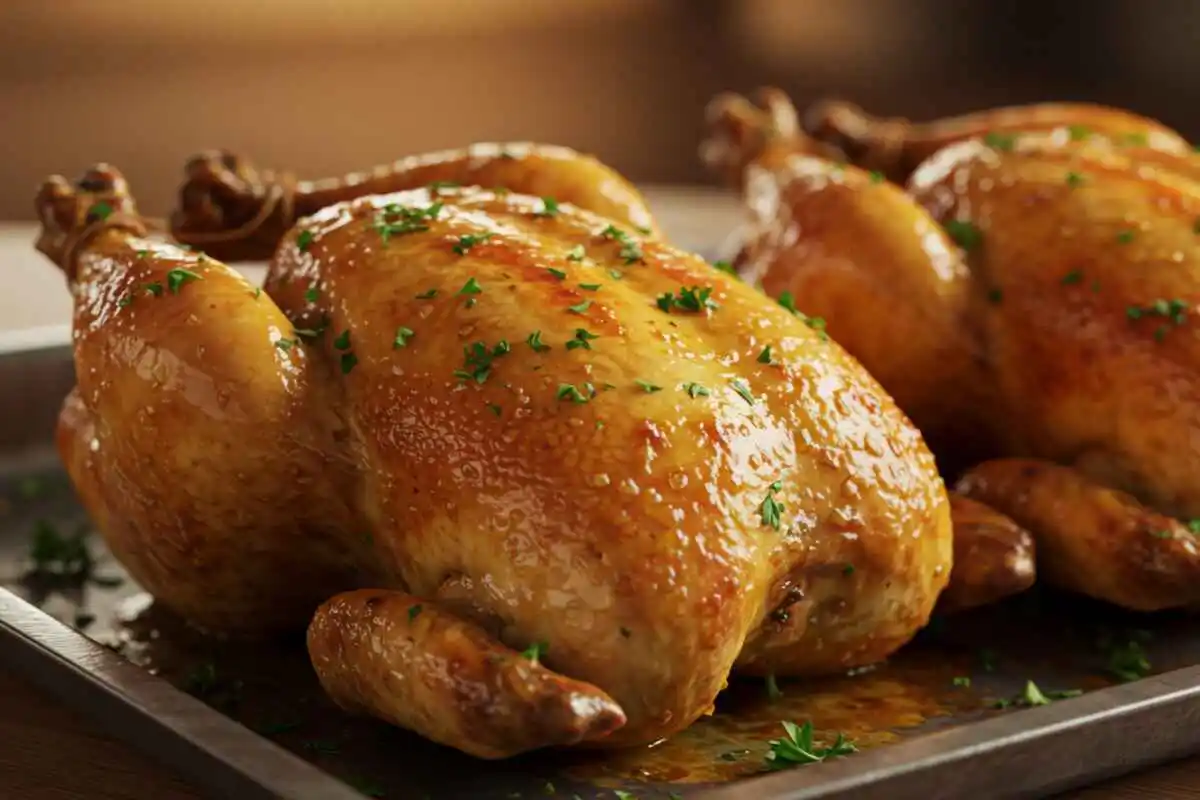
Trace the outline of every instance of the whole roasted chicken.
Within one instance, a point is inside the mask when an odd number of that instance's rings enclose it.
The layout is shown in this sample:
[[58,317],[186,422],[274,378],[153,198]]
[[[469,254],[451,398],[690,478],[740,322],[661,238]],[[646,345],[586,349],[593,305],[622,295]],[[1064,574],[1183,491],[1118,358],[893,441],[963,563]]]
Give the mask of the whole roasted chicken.
[[[807,114],[804,131],[792,104],[778,90],[764,90],[759,105],[736,95],[719,96],[709,108],[710,135],[701,152],[710,167],[741,185],[750,212],[735,265],[744,279],[801,311],[824,319],[832,336],[867,367],[923,431],[948,475],[967,467],[957,483],[956,513],[984,514],[994,525],[992,563],[1004,578],[1004,551],[1019,555],[1021,528],[1033,535],[1038,570],[1049,582],[1132,609],[1149,610],[1195,605],[1200,599],[1199,525],[1179,520],[1200,517],[1200,348],[1195,310],[1200,294],[1200,163],[1182,137],[1157,122],[1117,109],[1074,103],[1004,108],[926,124],[873,119],[847,103],[822,103]],[[973,562],[956,550],[956,570]]]
[[99,165],[74,185],[52,177],[36,200],[44,229],[37,246],[64,270],[74,297],[74,342],[78,381],[62,412],[57,443],[79,494],[115,555],[158,600],[205,629],[256,634],[308,625],[308,648],[319,679],[334,700],[480,757],[498,758],[549,745],[630,746],[668,736],[709,711],[731,672],[800,676],[834,672],[885,658],[924,625],[950,573],[952,550],[947,495],[920,435],[866,371],[822,333],[751,287],[664,242],[636,191],[594,160],[555,147],[510,145],[426,156],[339,181],[295,182],[218,153],[193,160],[174,234],[235,259],[276,251],[261,291],[216,258],[147,234],[121,174]]

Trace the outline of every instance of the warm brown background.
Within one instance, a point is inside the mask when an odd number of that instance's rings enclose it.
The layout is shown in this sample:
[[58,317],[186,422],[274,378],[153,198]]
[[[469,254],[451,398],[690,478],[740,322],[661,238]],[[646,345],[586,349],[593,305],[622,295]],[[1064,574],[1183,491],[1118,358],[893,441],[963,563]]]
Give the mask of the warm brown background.
[[106,159],[126,170],[148,213],[161,213],[169,201],[186,154],[219,145],[311,175],[351,169],[416,151],[496,138],[540,138],[592,151],[638,180],[699,182],[707,179],[694,159],[703,105],[717,90],[777,82],[805,103],[825,93],[840,93],[876,110],[919,117],[1042,98],[1089,99],[1132,107],[1200,135],[1196,69],[1200,64],[1200,2],[1185,0],[956,2],[952,0],[317,0],[207,0],[198,3],[152,0],[0,0],[0,219],[29,218],[32,190],[48,172],[76,173],[94,160]]

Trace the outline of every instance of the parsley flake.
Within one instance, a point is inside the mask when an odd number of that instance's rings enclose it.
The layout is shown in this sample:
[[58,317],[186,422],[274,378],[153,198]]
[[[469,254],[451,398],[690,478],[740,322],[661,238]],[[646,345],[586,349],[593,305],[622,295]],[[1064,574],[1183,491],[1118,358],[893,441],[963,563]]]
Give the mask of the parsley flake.
[[601,284],[580,284],[578,288],[589,291],[596,291],[601,288]]
[[1135,239],[1135,232],[1131,230],[1126,230],[1118,233],[1116,237],[1118,243],[1123,244],[1129,244]]
[[762,523],[778,531],[781,527],[781,514],[785,509],[784,505],[778,502],[775,495],[781,488],[781,484],[778,480],[770,485],[766,496],[760,505],[760,512]]
[[301,252],[307,252],[315,237],[313,233],[309,230],[303,230],[298,235],[296,241],[297,248]]
[[584,314],[593,302],[589,298],[588,300],[584,300],[576,305],[568,306],[568,310],[577,314]]
[[536,352],[543,352],[551,349],[550,345],[546,344],[541,341],[541,330],[535,330],[528,336],[526,340],[530,347]]
[[415,604],[410,606],[408,610],[408,619],[410,622],[416,619],[417,615],[418,617],[423,610],[423,606],[419,604]]
[[984,137],[983,141],[988,146],[994,149],[1004,151],[1012,151],[1015,146],[1017,138],[1015,134],[996,132],[988,132]]
[[694,398],[711,395],[710,390],[698,383],[690,382],[683,385],[684,390],[686,391],[691,398]]
[[661,310],[668,311],[672,308],[694,313],[719,308],[719,304],[710,298],[713,291],[711,287],[695,287],[683,287],[675,294],[668,292],[664,293],[657,298],[656,303]]
[[187,269],[177,268],[167,272],[167,282],[168,290],[173,294],[178,294],[182,286],[189,282],[202,279],[200,275]]
[[749,404],[754,406],[755,400],[750,389],[744,382],[739,379],[731,380],[731,385],[735,392]]
[[947,235],[962,249],[969,252],[975,249],[981,244],[983,236],[981,231],[973,224],[967,221],[959,220],[948,220],[944,226]]
[[621,246],[618,255],[623,259],[627,265],[643,261],[644,254],[638,242],[623,231],[610,224],[599,234],[604,238],[619,242]]
[[392,348],[397,349],[407,346],[408,339],[415,335],[413,330],[403,326],[399,326],[396,330]]
[[566,258],[568,261],[579,262],[583,260],[585,256],[585,249],[582,244],[578,244],[567,251]]
[[426,291],[417,295],[415,295],[415,299],[431,299],[437,296],[438,290],[436,289],[430,289]]
[[1076,188],[1082,185],[1086,181],[1083,175],[1077,172],[1069,171],[1066,176],[1066,182],[1069,187]]
[[662,387],[648,382],[641,379],[635,379],[635,383],[647,393],[652,393],[661,391]]
[[346,329],[334,339],[333,345],[336,349],[343,350],[348,350],[351,345],[350,338],[351,334],[349,329]]
[[453,252],[459,255],[465,255],[472,247],[485,242],[496,234],[488,232],[481,234],[471,234],[460,236],[457,242],[452,248]]
[[560,384],[556,393],[556,400],[560,400],[568,399],[577,404],[583,404],[588,402],[590,398],[582,392],[573,384]]
[[1081,141],[1086,139],[1091,135],[1091,131],[1089,127],[1081,125],[1070,125],[1068,128],[1069,136],[1072,141]]
[[771,345],[766,345],[756,359],[759,363],[767,364],[771,364],[772,360]]
[[346,352],[341,357],[340,361],[341,371],[343,375],[349,374],[358,363],[358,358],[353,352]]
[[573,339],[569,340],[566,344],[566,350],[583,349],[591,349],[590,341],[599,338],[599,336],[591,333],[585,329],[581,328],[577,328]]
[[1063,285],[1079,284],[1083,279],[1083,273],[1079,270],[1074,270],[1069,272],[1060,280]]
[[377,213],[374,227],[386,245],[392,236],[425,231],[429,230],[428,221],[435,220],[443,207],[443,203],[437,202],[425,208],[407,207],[392,203],[387,205]]
[[779,687],[775,676],[773,673],[767,675],[765,680],[767,695],[770,700],[776,700],[784,696]]
[[553,217],[557,215],[559,209],[557,201],[551,197],[543,197],[542,200],[543,207],[539,211],[535,212],[535,216],[542,217]]
[[801,765],[816,763],[832,758],[842,757],[857,752],[855,744],[839,732],[833,744],[827,747],[816,747],[814,743],[814,733],[812,724],[809,720],[798,726],[793,722],[783,721],[782,725],[785,732],[785,738],[769,741],[770,751],[766,756],[766,763],[769,768],[775,770]]
[[304,296],[306,301],[310,303],[315,303],[320,297],[318,288],[314,285],[307,290]]
[[538,663],[548,650],[548,642],[540,641],[532,644],[521,653],[523,657],[533,662]]
[[101,201],[92,205],[87,212],[87,216],[88,220],[104,221],[113,213],[113,207],[107,202]]
[[712,266],[719,271],[737,277],[738,275],[736,270],[729,261],[721,260],[713,262]]
[[463,286],[455,295],[458,296],[478,294],[482,292],[482,288],[477,281],[475,277],[470,277]]

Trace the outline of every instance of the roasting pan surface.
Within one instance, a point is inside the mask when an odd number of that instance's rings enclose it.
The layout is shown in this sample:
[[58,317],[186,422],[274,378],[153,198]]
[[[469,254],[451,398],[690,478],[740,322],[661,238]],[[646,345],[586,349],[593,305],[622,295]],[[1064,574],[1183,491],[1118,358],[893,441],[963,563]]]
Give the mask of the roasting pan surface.
[[[0,341],[0,583],[15,593],[0,592],[0,665],[27,677],[154,756],[160,757],[218,797],[353,798],[356,790],[388,798],[615,797],[618,789],[638,798],[695,797],[708,799],[1014,797],[1048,793],[1200,750],[1200,623],[1177,615],[1137,616],[1051,593],[1033,593],[991,610],[939,622],[885,666],[838,680],[782,684],[783,698],[770,699],[761,681],[736,681],[718,703],[718,713],[662,746],[618,755],[542,754],[500,763],[478,762],[376,722],[346,717],[323,698],[310,672],[300,640],[253,646],[215,642],[190,631],[155,607],[125,579],[96,536],[88,539],[93,578],[81,584],[30,576],[31,546],[66,548],[87,523],[49,445],[58,406],[74,379],[66,330],[55,329]],[[863,751],[844,759],[761,776],[768,740],[780,737],[780,720],[813,721],[819,737],[842,731],[857,740]],[[1029,679],[1045,692],[1080,689],[1086,694],[1033,708],[993,709],[995,701],[1018,697]],[[1122,684],[1109,669],[1129,666],[1143,649],[1154,674]],[[79,627],[104,648],[71,631]]]

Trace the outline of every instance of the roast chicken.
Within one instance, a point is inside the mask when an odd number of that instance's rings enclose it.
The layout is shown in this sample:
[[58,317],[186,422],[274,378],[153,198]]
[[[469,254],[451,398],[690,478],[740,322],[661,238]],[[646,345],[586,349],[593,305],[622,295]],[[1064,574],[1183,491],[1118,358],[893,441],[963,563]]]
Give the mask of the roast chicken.
[[[925,435],[948,479],[957,478],[956,512],[993,513],[992,553],[998,589],[1018,587],[1016,563],[1031,554],[1020,544],[1023,529],[1035,543],[1037,573],[1049,583],[1138,611],[1195,606],[1200,599],[1200,559],[1195,536],[1200,515],[1200,347],[1195,318],[1200,291],[1200,162],[1182,136],[1154,121],[1118,109],[1078,104],[1047,104],[999,109],[926,124],[874,119],[847,103],[821,103],[802,121],[779,90],[764,90],[757,103],[737,95],[722,95],[709,106],[710,131],[701,155],[716,172],[738,182],[750,215],[738,238],[736,269],[745,281],[826,322],[829,333],[875,376]],[[972,563],[964,552],[956,552],[956,570]]]
[[[44,229],[37,247],[64,270],[74,298],[74,345],[78,384],[63,407],[57,444],[79,495],[116,557],[158,601],[204,629],[249,636],[306,627],[309,652],[320,682],[335,701],[485,759],[551,746],[625,747],[656,741],[707,713],[731,673],[808,677],[886,658],[925,624],[950,574],[953,554],[948,496],[921,436],[872,377],[823,332],[746,284],[663,241],[636,190],[596,161],[557,148],[511,145],[423,157],[336,182],[298,183],[219,153],[194,159],[173,228],[180,240],[206,243],[208,254],[148,234],[119,171],[99,165],[74,184],[52,177],[36,199]],[[251,258],[276,248],[261,291],[216,257]]]

